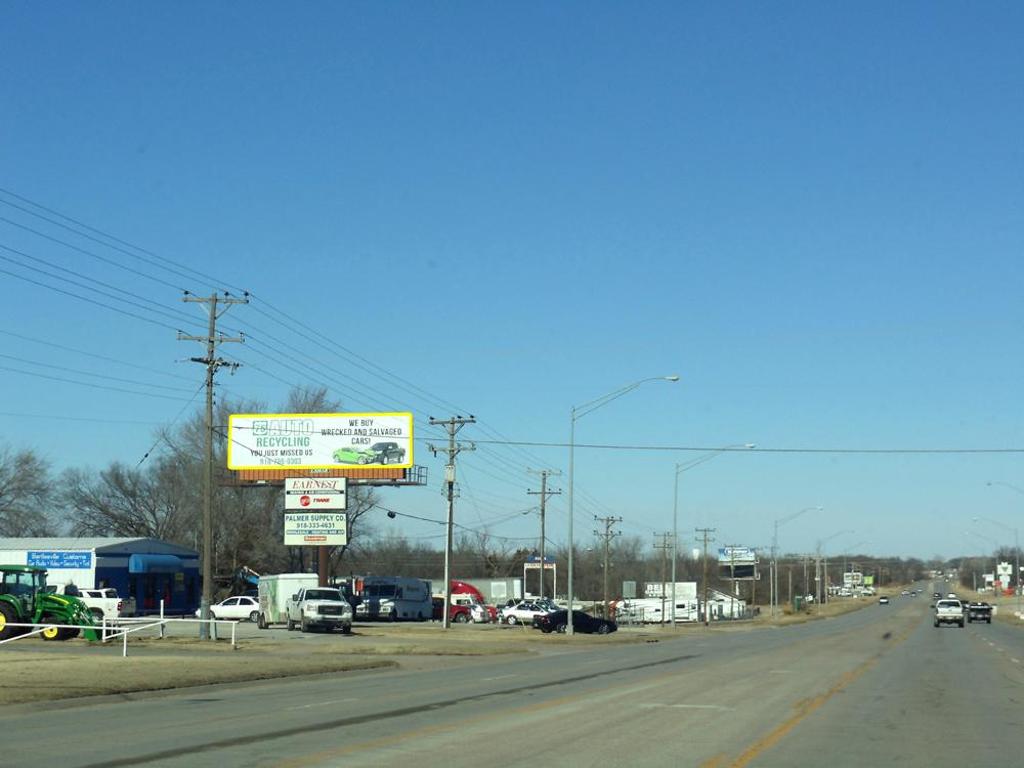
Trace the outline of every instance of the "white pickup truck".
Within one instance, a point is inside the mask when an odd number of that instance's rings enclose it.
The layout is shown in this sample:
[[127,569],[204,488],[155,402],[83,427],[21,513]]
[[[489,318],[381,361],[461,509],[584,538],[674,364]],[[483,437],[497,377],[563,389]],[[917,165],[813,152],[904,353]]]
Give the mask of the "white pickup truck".
[[337,628],[345,634],[350,634],[354,611],[339,589],[323,587],[307,587],[299,590],[287,603],[287,629],[292,630],[298,625],[303,633],[320,627],[327,631]]
[[934,627],[938,627],[942,624],[957,624],[963,629],[965,625],[965,620],[963,604],[958,599],[940,599],[935,602]]
[[64,585],[55,587],[56,594],[68,594],[79,598],[87,607],[97,620],[108,619],[131,616],[135,615],[135,602],[133,598],[120,598],[115,588],[105,588],[93,589],[79,588],[72,585]]

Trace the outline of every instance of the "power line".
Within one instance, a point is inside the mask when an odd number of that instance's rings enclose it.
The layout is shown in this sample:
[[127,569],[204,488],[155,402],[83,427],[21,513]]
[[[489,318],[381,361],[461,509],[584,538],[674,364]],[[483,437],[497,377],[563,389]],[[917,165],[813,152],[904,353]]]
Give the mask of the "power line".
[[58,244],[107,264],[168,287],[176,291],[185,290],[180,286],[162,279],[124,265],[116,261],[50,235],[7,218],[0,216],[0,221],[28,232],[54,243]]
[[168,377],[191,382],[192,378],[148,367],[102,355],[85,351],[48,341],[0,329],[0,334],[37,344],[95,359]]
[[[1013,454],[1024,453],[1024,448],[768,448],[760,447],[754,448],[728,449],[700,446],[575,443],[575,449],[584,448],[598,450],[621,450],[659,452],[706,452],[710,451],[727,452],[733,450],[749,454],[757,453],[776,454],[958,454]],[[550,448],[568,448],[570,443],[519,440],[511,441],[475,440],[479,444],[499,444],[522,445]]]
[[[156,301],[106,282],[88,276],[63,266],[0,243],[0,248],[28,260],[41,263],[53,269],[63,272],[136,299],[143,303],[134,302],[115,294],[110,293],[33,266],[24,264],[15,259],[0,255],[0,259],[32,271],[121,302],[168,317],[178,322],[195,323],[194,318],[180,311],[165,307]],[[150,309],[146,304],[154,305],[158,309]]]
[[[165,266],[154,260],[145,258],[129,251],[77,230],[67,225],[0,198],[0,203],[11,207],[71,232],[79,236],[111,249],[117,251],[191,281],[197,276],[213,280],[209,276],[185,266],[176,264],[180,268],[192,273],[192,275]],[[150,253],[143,249],[120,240],[113,236],[102,232],[42,206],[27,200],[12,192],[0,189],[4,193],[30,203],[35,206],[73,222],[78,226],[101,234],[108,239],[123,243],[141,252]],[[211,282],[208,287],[216,288],[222,285]],[[175,263],[151,253],[159,260]]]
[[0,370],[58,382],[73,384],[94,389],[103,390],[176,401],[185,401],[185,398],[146,392],[80,381],[31,371],[27,371],[7,366],[0,366]]

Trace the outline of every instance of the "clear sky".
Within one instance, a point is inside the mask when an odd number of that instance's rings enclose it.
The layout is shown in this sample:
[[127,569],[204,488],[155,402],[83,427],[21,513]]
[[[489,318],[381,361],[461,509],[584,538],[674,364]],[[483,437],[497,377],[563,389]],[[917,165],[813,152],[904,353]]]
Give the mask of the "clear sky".
[[[705,447],[754,442],[761,448],[1022,448],[1024,177],[1024,8],[1015,3],[738,3],[389,3],[24,3],[0,8],[0,244],[29,256],[0,249],[0,412],[0,436],[10,447],[35,447],[57,467],[136,463],[151,444],[154,425],[169,422],[201,382],[201,367],[180,361],[202,350],[175,339],[175,328],[202,333],[200,309],[180,303],[180,290],[249,289],[258,301],[229,311],[221,328],[266,341],[223,350],[250,364],[220,381],[234,395],[279,405],[290,383],[328,384],[349,410],[415,408],[418,417],[449,416],[454,404],[482,420],[461,436],[566,443],[570,408],[637,379],[679,373],[679,384],[650,383],[576,424],[579,443]],[[963,534],[977,514],[1016,524],[1024,497],[986,480],[1024,484],[1021,454],[881,455],[758,453],[722,456],[681,476],[681,531],[716,526],[720,543],[767,545],[774,520],[815,504],[825,507],[783,527],[783,548],[805,551],[840,530],[827,548],[929,557],[989,549],[983,540]],[[682,452],[578,449],[576,536],[589,539],[594,514],[622,515],[622,532],[646,538],[671,526],[674,463],[701,455]],[[567,449],[481,446],[460,465],[459,521],[513,539],[536,535],[528,465],[567,468]],[[11,191],[216,279],[187,279],[31,216]],[[431,468],[430,488],[383,492],[385,505],[414,514],[442,518],[441,465],[420,446],[417,461]],[[381,518],[380,529],[428,537],[438,526]],[[72,285],[89,278],[110,284],[102,290],[143,304],[136,309]],[[565,540],[565,495],[553,500],[548,535]],[[154,324],[72,298],[54,288],[124,307]],[[88,388],[19,371],[130,389],[147,395]],[[295,332],[278,310],[316,330]],[[1006,537],[988,524],[975,529],[985,537]],[[141,383],[91,379],[80,370]]]

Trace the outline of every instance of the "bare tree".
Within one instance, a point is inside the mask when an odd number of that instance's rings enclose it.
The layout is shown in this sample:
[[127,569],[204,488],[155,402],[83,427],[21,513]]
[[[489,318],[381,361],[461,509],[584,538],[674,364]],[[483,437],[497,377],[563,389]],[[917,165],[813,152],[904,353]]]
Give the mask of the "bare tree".
[[54,533],[54,526],[47,514],[54,500],[51,486],[49,465],[28,448],[13,453],[7,446],[0,450],[0,535],[11,536],[40,536]]

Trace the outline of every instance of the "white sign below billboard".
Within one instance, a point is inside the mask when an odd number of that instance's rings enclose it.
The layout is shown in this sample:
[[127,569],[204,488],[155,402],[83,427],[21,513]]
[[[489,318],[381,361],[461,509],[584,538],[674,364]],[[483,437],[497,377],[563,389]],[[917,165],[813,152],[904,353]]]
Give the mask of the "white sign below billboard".
[[286,512],[284,516],[284,545],[289,546],[342,546],[347,544],[347,514],[343,512],[306,512],[300,513]]
[[284,414],[234,414],[229,417],[227,468],[234,470],[283,469],[406,468],[413,466],[413,417],[411,413],[384,413]]
[[326,509],[345,510],[347,505],[347,478],[285,478],[285,510]]

